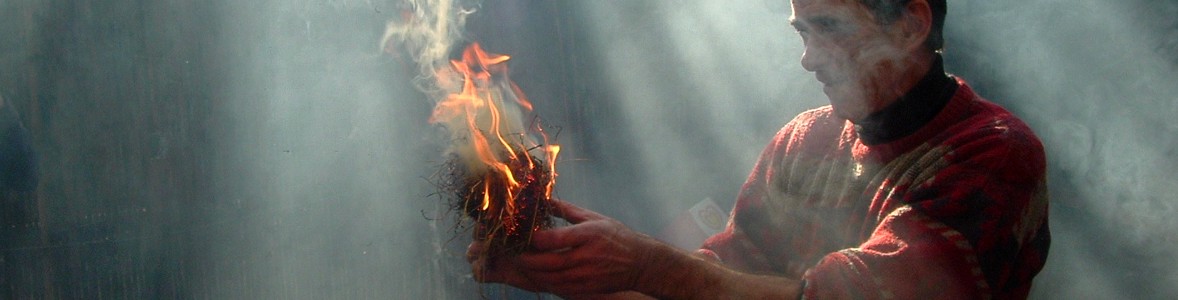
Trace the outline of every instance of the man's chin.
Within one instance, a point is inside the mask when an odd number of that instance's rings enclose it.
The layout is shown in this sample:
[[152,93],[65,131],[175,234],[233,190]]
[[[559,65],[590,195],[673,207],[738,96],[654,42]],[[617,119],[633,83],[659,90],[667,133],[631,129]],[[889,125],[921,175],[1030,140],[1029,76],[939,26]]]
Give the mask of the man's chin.
[[844,98],[839,96],[844,96],[842,95],[831,93],[827,89],[827,94],[830,105],[831,105],[833,114],[841,119],[845,119],[850,120],[852,115],[847,109],[847,100]]
[[832,109],[834,116],[840,119],[847,120],[852,120],[853,122],[853,115],[849,114],[844,110],[843,110],[838,107],[840,106],[832,105]]
[[862,110],[864,103],[856,93],[837,87],[825,86],[824,90],[832,107],[834,115],[842,119],[854,121],[858,120],[866,116],[866,112]]
[[866,117],[869,113],[852,104],[848,104],[847,100],[843,99],[832,98],[830,102],[834,116],[844,120],[848,120],[854,123]]

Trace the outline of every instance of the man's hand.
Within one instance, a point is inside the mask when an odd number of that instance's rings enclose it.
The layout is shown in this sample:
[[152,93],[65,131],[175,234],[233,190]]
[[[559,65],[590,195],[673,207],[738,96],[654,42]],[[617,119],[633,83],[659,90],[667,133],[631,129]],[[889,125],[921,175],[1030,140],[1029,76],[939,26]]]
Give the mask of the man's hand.
[[468,247],[468,256],[476,279],[482,282],[495,282],[504,283],[528,290],[565,295],[605,294],[635,289],[652,259],[656,258],[659,241],[634,231],[617,221],[596,213],[559,200],[554,200],[557,215],[574,225],[537,232],[532,235],[532,250],[514,257],[500,257],[480,260],[486,245],[478,240]]
[[531,291],[553,293],[569,299],[649,299],[646,295],[662,298],[739,299],[793,299],[799,296],[801,285],[799,280],[789,278],[741,273],[724,267],[703,257],[686,253],[632,230],[615,220],[565,202],[554,200],[558,216],[571,222],[571,226],[537,232],[532,235],[531,251],[512,257],[485,258],[485,243],[477,240],[469,246],[467,254],[476,279],[481,282],[503,283]]

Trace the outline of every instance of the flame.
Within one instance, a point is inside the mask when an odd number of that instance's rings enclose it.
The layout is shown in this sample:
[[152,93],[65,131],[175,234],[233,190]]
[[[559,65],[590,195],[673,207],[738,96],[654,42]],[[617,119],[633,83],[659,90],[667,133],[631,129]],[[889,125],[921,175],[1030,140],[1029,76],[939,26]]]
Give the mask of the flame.
[[[500,217],[506,219],[519,212],[514,199],[530,184],[543,184],[544,201],[550,200],[555,180],[555,160],[560,148],[550,143],[541,130],[535,130],[543,139],[543,144],[535,142],[523,125],[522,113],[532,111],[532,105],[524,96],[520,88],[508,79],[506,63],[511,57],[505,55],[486,53],[478,43],[472,43],[463,53],[460,60],[450,60],[450,69],[438,70],[439,87],[457,86],[444,81],[449,78],[461,78],[461,89],[451,93],[436,105],[429,120],[433,124],[443,124],[456,136],[453,150],[466,161],[468,167],[483,183],[480,210],[485,211],[501,208]],[[531,183],[536,170],[546,172],[545,182]],[[544,156],[541,165],[537,167],[531,152],[534,148]],[[504,197],[503,206],[496,208],[496,197]]]
[[557,174],[555,168],[555,162],[560,149],[560,145],[550,145],[546,147],[546,152],[548,155],[547,160],[549,163],[549,172],[552,179],[548,181],[545,190],[545,199],[553,199],[551,194],[555,183],[555,177]]

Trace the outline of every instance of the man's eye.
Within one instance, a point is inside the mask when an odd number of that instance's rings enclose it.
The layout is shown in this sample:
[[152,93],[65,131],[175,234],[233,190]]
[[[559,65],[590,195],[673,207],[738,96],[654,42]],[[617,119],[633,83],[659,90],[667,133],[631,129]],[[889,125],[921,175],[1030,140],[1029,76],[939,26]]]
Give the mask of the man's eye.
[[819,19],[814,22],[815,27],[818,32],[825,33],[829,33],[837,31],[841,25],[839,23],[833,20],[825,19]]

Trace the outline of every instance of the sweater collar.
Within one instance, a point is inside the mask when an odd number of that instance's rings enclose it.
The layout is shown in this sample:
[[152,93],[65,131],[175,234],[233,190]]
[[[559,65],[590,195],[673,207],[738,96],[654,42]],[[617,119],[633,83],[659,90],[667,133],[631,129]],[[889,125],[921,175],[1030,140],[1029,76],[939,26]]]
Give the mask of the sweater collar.
[[953,96],[958,86],[957,82],[945,74],[941,55],[937,55],[933,65],[923,78],[909,91],[893,103],[879,111],[872,114],[855,124],[855,129],[862,142],[867,145],[875,145],[891,142],[914,133],[920,128],[930,122],[940,112]]

